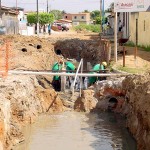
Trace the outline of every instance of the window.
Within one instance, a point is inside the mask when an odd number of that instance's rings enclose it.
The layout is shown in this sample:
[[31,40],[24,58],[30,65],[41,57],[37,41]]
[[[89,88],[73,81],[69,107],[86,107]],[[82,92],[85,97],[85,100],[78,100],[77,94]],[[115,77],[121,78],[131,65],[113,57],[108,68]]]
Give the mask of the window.
[[67,19],[67,16],[64,17]]
[[84,19],[84,16],[81,16],[81,19]]
[[77,16],[74,16],[74,19],[77,19]]

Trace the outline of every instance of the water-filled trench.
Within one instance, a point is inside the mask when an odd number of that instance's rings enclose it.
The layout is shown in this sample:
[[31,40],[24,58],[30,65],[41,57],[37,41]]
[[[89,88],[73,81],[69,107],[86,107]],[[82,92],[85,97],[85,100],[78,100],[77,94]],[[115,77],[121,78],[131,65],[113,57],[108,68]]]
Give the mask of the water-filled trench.
[[98,114],[92,113],[88,114],[70,111],[59,114],[51,115],[41,115],[35,123],[24,128],[25,141],[21,145],[16,146],[15,150],[136,150],[136,143],[130,134],[125,127],[125,119],[120,115],[109,112],[97,113]]
[[[86,114],[88,113],[81,113],[72,111],[68,111],[63,113],[52,115],[41,115],[35,123],[31,125],[26,126],[23,130],[25,138],[24,142],[16,146],[14,150],[136,150],[136,143],[128,131],[125,126],[125,118],[124,118],[118,114],[111,113],[111,112],[92,113]],[[92,59],[90,54],[88,54],[89,58],[84,54],[80,54],[80,52],[76,53],[68,53],[67,48],[64,46],[63,52],[61,44],[55,48],[57,56],[58,55],[62,54],[65,58],[69,57],[73,58],[77,60],[83,55],[85,55],[85,62],[92,62],[93,64],[98,62],[96,58]],[[95,55],[98,57],[98,61],[99,59],[99,55]]]

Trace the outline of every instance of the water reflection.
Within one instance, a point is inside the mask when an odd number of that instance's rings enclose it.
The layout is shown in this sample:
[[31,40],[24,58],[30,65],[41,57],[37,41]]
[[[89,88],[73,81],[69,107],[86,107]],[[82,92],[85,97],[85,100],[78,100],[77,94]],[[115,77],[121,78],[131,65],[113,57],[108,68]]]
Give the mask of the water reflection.
[[18,145],[14,150],[136,150],[136,144],[127,131],[124,126],[124,119],[118,115],[110,113],[88,114],[73,112],[65,112],[61,114],[40,116],[37,122],[30,126],[26,127],[24,131],[26,140],[25,143]]

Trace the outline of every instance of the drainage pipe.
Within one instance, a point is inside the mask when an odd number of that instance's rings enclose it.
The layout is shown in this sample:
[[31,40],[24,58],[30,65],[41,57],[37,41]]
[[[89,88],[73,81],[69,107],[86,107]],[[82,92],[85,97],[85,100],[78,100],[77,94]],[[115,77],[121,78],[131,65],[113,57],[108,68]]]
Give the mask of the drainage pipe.
[[[63,76],[77,76],[77,75],[76,73],[72,73],[56,72],[49,72],[39,71],[41,72],[35,71],[23,71],[11,70],[7,72],[9,73],[7,74],[14,74],[18,75],[16,74],[21,75],[21,74],[24,75],[47,75],[56,76],[54,75]],[[126,76],[130,74],[126,73],[96,73],[92,74],[88,73],[78,73],[78,76],[85,77],[94,77],[92,76],[102,77],[117,76]],[[0,73],[4,73],[4,71],[0,71]]]

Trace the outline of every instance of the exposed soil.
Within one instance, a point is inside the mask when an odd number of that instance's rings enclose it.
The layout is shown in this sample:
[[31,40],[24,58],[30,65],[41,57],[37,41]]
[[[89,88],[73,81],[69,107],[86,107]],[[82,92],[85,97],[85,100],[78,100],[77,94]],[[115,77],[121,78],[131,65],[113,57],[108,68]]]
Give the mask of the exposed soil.
[[[126,55],[125,59],[126,61],[125,66],[129,68],[136,68],[138,69],[140,73],[149,72],[150,70],[150,52],[144,51],[143,49],[139,48],[137,52],[137,56],[135,60],[134,54],[135,56],[135,48],[133,47],[126,47]],[[115,66],[119,67],[117,66],[121,66],[123,65],[123,61],[122,54],[119,54],[118,57],[118,61],[115,65]],[[124,49],[122,48],[124,47],[119,47],[120,50]]]
[[[51,113],[56,112],[60,112],[64,111],[64,107],[63,100],[60,99],[60,94],[56,93],[53,89],[51,85],[52,77],[44,76],[33,76],[18,75],[14,76],[9,76],[5,78],[0,79],[0,150],[2,146],[8,149],[17,143],[23,141],[23,135],[22,137],[21,127],[27,123],[33,122],[39,114],[47,112]],[[79,58],[83,57],[93,64],[98,63],[101,55],[101,51],[100,38],[97,34],[89,33],[62,32],[64,33],[54,34],[48,36],[34,37],[32,36],[30,37],[18,35],[2,36],[0,38],[0,43],[3,44],[5,39],[10,40],[11,44],[11,51],[9,67],[10,69],[21,70],[50,70],[53,63],[61,59],[61,56],[56,55],[55,50],[56,46],[62,46],[61,43],[69,41],[68,44],[61,48],[65,49],[68,45],[68,50],[77,49],[81,54]],[[109,88],[105,89],[105,92],[114,93],[118,96],[124,97],[129,92],[130,101],[128,102],[131,107],[132,112],[140,119],[138,127],[128,123],[129,128],[139,142],[139,148],[148,150],[145,145],[149,143],[149,129],[150,125],[149,122],[145,121],[149,116],[149,112],[145,110],[149,107],[149,89],[144,89],[148,91],[145,93],[147,101],[145,101],[144,97],[138,100],[138,104],[134,105],[137,98],[135,92],[138,96],[144,85],[145,86],[149,87],[149,78],[143,82],[142,78],[134,76],[132,80],[130,77],[125,80],[125,83],[129,83],[129,85],[124,84],[125,87],[115,91],[113,88]],[[138,51],[137,63],[136,67],[134,64],[133,53],[132,47],[131,49],[127,51],[126,64],[131,67],[147,68],[143,71],[147,71],[150,65],[150,53],[142,51]],[[96,101],[92,104],[91,99],[91,94],[88,96],[85,95],[93,92],[87,91],[82,99],[82,104],[81,108],[89,111],[95,107]],[[4,61],[5,58],[0,60],[1,69],[5,66]],[[140,142],[141,139],[139,134],[144,134],[144,141]],[[122,65],[122,60],[120,56],[117,65]],[[96,93],[96,98],[101,97],[101,91]],[[64,52],[65,59],[69,57],[68,52]],[[132,114],[129,118],[129,123],[132,120]],[[73,107],[72,102],[68,106]],[[133,88],[130,92],[129,90],[133,85]],[[85,98],[86,105],[83,104]],[[136,130],[140,129],[140,132],[136,132]],[[76,54],[71,51],[70,54]],[[121,112],[121,104],[119,108]],[[143,105],[144,102],[148,105]],[[78,57],[71,57],[76,59]],[[91,108],[84,108],[88,106]],[[142,80],[137,80],[140,78]],[[144,113],[146,114],[144,118]],[[137,89],[137,91],[133,91]],[[145,130],[143,133],[143,129]],[[141,108],[146,107],[143,109]]]

